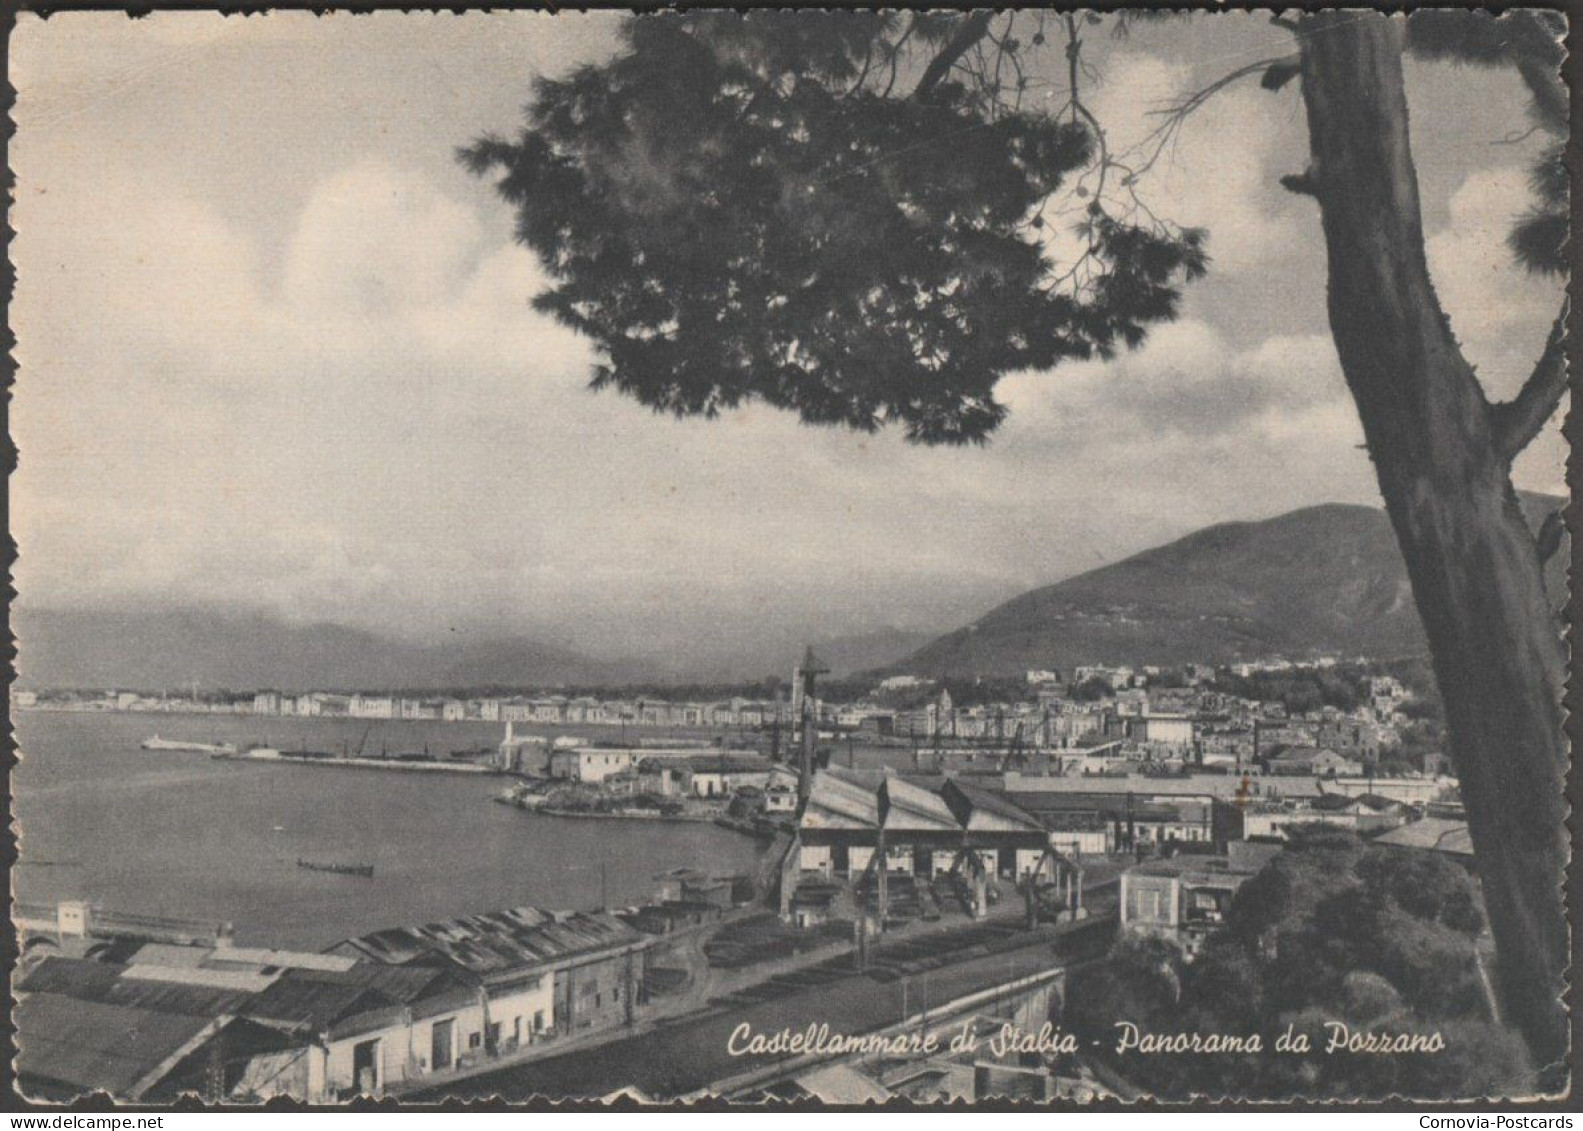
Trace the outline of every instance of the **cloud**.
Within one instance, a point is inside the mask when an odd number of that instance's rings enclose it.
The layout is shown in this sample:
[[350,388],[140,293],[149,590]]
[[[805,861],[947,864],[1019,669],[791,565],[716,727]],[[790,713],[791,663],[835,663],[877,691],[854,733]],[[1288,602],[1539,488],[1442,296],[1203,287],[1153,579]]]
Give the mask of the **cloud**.
[[1060,368],[1051,374],[1021,374],[1003,384],[1002,389],[1015,419],[1026,415],[1070,445],[1104,444],[1119,430],[1154,440],[1168,435],[1196,439],[1240,437],[1286,415],[1345,400],[1346,393],[1330,338],[1322,335],[1273,336],[1241,351],[1211,325],[1194,318],[1157,327],[1141,348],[1110,363],[1088,363]]
[[1290,145],[1292,132],[1283,119],[1283,103],[1250,82],[1218,92],[1208,103],[1184,119],[1180,131],[1162,147],[1163,112],[1208,83],[1201,69],[1148,54],[1122,51],[1104,60],[1100,84],[1089,101],[1105,129],[1110,152],[1129,167],[1140,170],[1153,161],[1136,186],[1139,196],[1163,217],[1185,226],[1205,227],[1210,231],[1209,248],[1217,274],[1245,273],[1290,250],[1294,203],[1289,194],[1278,188],[1270,164]]
[[1503,397],[1514,392],[1531,367],[1560,308],[1563,285],[1556,280],[1534,275],[1517,265],[1505,241],[1516,220],[1533,201],[1524,170],[1509,166],[1482,170],[1468,176],[1450,198],[1448,225],[1429,237],[1426,244],[1432,278],[1465,352],[1476,363],[1493,394]]
[[[1278,338],[1239,353],[1207,324],[1191,320],[1158,329],[1145,349],[1111,366],[1087,365],[1009,383],[1014,418],[989,450],[919,450],[897,438],[801,428],[791,417],[757,406],[712,422],[662,419],[621,398],[587,392],[588,346],[527,307],[544,280],[530,253],[490,243],[478,209],[412,171],[362,160],[326,176],[306,198],[275,268],[243,231],[175,185],[138,177],[115,185],[116,208],[97,208],[95,187],[61,183],[20,210],[25,301],[19,303],[22,373],[15,418],[24,458],[18,488],[23,593],[36,604],[175,594],[202,601],[236,598],[283,612],[421,631],[452,623],[530,626],[615,650],[668,649],[712,619],[720,646],[747,630],[721,622],[721,605],[785,625],[908,622],[924,610],[945,618],[1049,577],[1190,528],[1194,515],[1237,506],[1244,470],[1272,444],[1291,454],[1332,444],[1331,421],[1301,416],[1335,391],[1324,342]],[[1068,542],[1048,520],[1051,482],[1061,482],[1060,512],[1086,532]],[[1121,535],[1081,513],[1137,515],[1142,525]],[[93,336],[79,331],[88,310],[101,312]]]
[[[533,630],[602,651],[697,654],[773,629],[818,632],[964,620],[995,600],[1226,518],[1255,517],[1318,501],[1372,501],[1376,489],[1325,334],[1261,330],[1276,297],[1232,320],[1194,311],[1112,365],[1073,365],[1004,383],[1012,418],[986,449],[919,449],[897,438],[809,428],[760,405],[708,422],[660,418],[624,398],[587,391],[588,345],[528,307],[545,280],[533,255],[509,243],[507,209],[449,162],[452,144],[512,120],[521,60],[500,57],[499,23],[439,20],[460,58],[495,67],[479,78],[431,77],[432,48],[396,17],[352,22],[341,43],[401,44],[406,68],[334,67],[314,52],[323,34],[281,51],[241,50],[242,34],[162,43],[118,64],[109,31],[88,42],[94,75],[143,74],[146,105],[193,90],[279,89],[280,79],[247,68],[296,66],[289,126],[273,106],[221,145],[209,119],[133,115],[124,99],[87,97],[47,128],[28,128],[26,90],[16,151],[19,377],[12,417],[22,465],[12,489],[24,603],[225,600],[400,632]],[[1204,289],[1229,276],[1257,290],[1288,254],[1317,255],[1306,229],[1287,229],[1289,198],[1271,185],[1291,144],[1273,99],[1250,89],[1218,98],[1149,177],[1149,197],[1175,219],[1210,226],[1215,268]],[[1119,130],[1147,127],[1143,113],[1202,78],[1133,51],[1098,95]],[[300,89],[356,90],[332,124]],[[446,101],[469,84],[490,89],[492,101]],[[246,44],[286,42],[250,19]],[[376,123],[410,119],[410,133],[392,141]]]
[[[1432,279],[1466,357],[1473,363],[1490,400],[1503,401],[1514,396],[1531,371],[1560,307],[1565,288],[1560,280],[1534,275],[1516,264],[1505,240],[1514,222],[1532,202],[1525,170],[1508,165],[1474,172],[1450,195],[1448,223],[1425,241]],[[1565,496],[1565,471],[1569,448],[1560,428],[1567,412],[1565,405],[1514,464],[1514,479],[1522,486]]]

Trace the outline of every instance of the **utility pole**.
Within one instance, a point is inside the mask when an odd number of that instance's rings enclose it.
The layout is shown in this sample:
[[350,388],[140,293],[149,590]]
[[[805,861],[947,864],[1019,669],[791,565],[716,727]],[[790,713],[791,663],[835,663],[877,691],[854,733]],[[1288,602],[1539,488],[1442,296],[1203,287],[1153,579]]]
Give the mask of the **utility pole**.
[[828,673],[829,669],[815,655],[810,646],[806,650],[800,669],[803,678],[802,709],[802,743],[799,779],[799,802],[805,806],[810,793],[818,738],[818,721],[815,703],[816,676]]

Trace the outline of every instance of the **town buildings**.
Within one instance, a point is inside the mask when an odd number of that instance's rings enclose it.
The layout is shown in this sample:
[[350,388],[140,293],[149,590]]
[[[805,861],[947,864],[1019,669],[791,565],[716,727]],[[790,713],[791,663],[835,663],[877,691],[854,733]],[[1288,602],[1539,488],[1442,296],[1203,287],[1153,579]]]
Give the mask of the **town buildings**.
[[655,938],[604,912],[553,912],[521,907],[412,928],[397,928],[347,940],[324,954],[238,947],[222,939],[181,945],[124,935],[95,938],[89,920],[80,920],[81,932],[33,933],[16,981],[18,1024],[25,1035],[16,1068],[28,1094],[63,1099],[98,1090],[131,1100],[170,1100],[190,1091],[211,1099],[289,1097],[316,1103],[397,1091],[526,1052],[537,1044],[632,1025],[641,1006],[646,955]]

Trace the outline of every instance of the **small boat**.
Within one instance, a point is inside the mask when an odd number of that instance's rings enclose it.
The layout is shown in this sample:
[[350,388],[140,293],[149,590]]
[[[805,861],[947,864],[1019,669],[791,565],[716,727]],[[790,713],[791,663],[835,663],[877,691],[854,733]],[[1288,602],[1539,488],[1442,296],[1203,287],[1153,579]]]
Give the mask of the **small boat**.
[[375,869],[373,864],[342,864],[310,861],[299,858],[296,865],[302,869],[335,874],[356,876],[363,878],[373,878]]
[[236,746],[226,743],[208,743],[189,741],[163,739],[156,734],[140,743],[140,748],[146,750],[198,752],[213,753],[236,753]]

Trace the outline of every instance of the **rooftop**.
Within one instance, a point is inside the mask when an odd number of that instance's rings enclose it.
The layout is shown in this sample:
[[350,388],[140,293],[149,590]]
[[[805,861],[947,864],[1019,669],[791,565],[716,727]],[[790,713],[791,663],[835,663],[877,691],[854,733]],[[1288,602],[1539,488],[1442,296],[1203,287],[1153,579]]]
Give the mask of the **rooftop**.
[[1436,851],[1460,858],[1472,859],[1474,851],[1466,822],[1442,818],[1427,817],[1398,828],[1375,838],[1374,844]]
[[247,991],[207,985],[195,985],[125,976],[129,968],[120,964],[51,956],[16,981],[17,989],[24,993],[48,993],[83,1001],[164,1012],[211,1017],[224,1012],[231,1012],[248,997]]
[[249,1001],[241,1011],[243,1016],[269,1024],[321,1032],[343,1018],[381,1008],[410,1005],[431,995],[465,988],[454,974],[431,966],[398,967],[361,963],[346,971],[292,970]]
[[133,1100],[156,1081],[160,1071],[194,1049],[221,1027],[225,1019],[86,1000],[48,992],[32,992],[19,997],[11,1017],[21,1037],[15,1064],[18,1073],[88,1091],[102,1090]]
[[1274,793],[1284,797],[1315,796],[1323,792],[1322,784],[1312,778],[1296,777],[1267,778],[1259,775],[1217,774],[1204,773],[1162,776],[1129,775],[1122,777],[1078,776],[1049,776],[1008,771],[1004,776],[1005,787],[1009,792],[1124,793],[1130,792],[1149,796],[1194,795],[1229,799],[1235,796],[1246,776],[1250,793],[1257,795]]
[[888,775],[880,789],[880,800],[884,807],[883,827],[888,830],[925,831],[960,831],[961,826],[944,800],[937,794],[894,775]]
[[1182,855],[1175,857],[1150,861],[1136,866],[1129,870],[1132,874],[1157,877],[1178,877],[1187,882],[1203,883],[1221,881],[1241,882],[1256,872],[1258,868],[1222,857],[1191,855]]
[[437,922],[418,927],[391,928],[348,940],[335,948],[338,953],[354,952],[382,963],[399,965],[438,957],[481,977],[528,967],[554,964],[566,959],[619,946],[641,944],[647,938],[604,912],[551,912],[528,906]]
[[805,828],[874,829],[880,825],[879,799],[874,789],[844,779],[827,772],[820,772],[814,776],[807,804],[800,822]]

